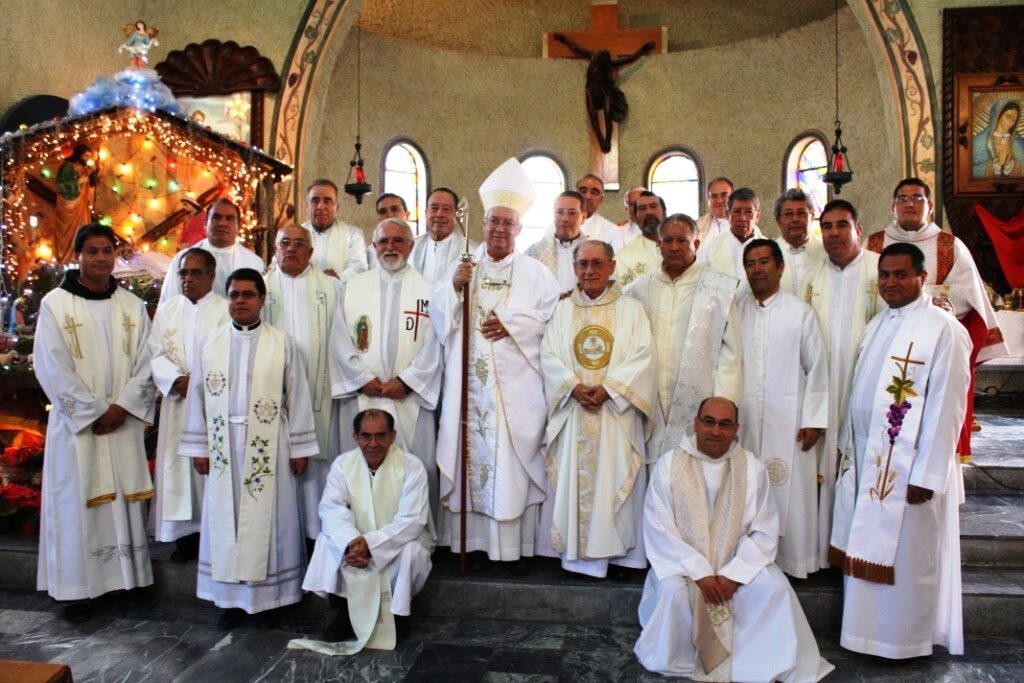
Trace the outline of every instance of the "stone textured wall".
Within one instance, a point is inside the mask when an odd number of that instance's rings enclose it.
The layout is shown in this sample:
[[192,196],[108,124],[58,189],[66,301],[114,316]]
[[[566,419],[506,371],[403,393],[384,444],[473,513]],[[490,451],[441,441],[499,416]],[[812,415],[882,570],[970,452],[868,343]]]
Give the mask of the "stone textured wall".
[[[588,171],[588,147],[583,89],[585,62],[577,60],[543,60],[469,54],[412,44],[363,31],[362,138],[375,193],[380,191],[379,169],[383,145],[397,136],[410,136],[424,149],[430,164],[432,185],[447,185],[472,197],[475,217],[481,216],[476,189],[489,172],[506,158],[534,150],[551,152],[566,165],[571,182]],[[834,117],[832,41],[832,19],[828,18],[772,37],[761,37],[719,47],[653,56],[621,73],[620,83],[630,102],[631,114],[620,135],[620,184],[625,188],[639,183],[650,158],[667,146],[681,144],[697,152],[708,178],[724,173],[753,188],[770,203],[780,191],[782,158],[791,139],[806,129],[818,129],[830,136]],[[888,213],[887,193],[898,171],[896,122],[885,120],[877,101],[885,95],[868,54],[868,43],[848,8],[841,15],[844,138],[851,149],[856,181],[841,194],[861,207],[867,229],[882,225]],[[309,180],[317,174],[344,179],[355,133],[355,34],[348,39],[332,77],[324,81],[322,107],[309,122],[321,142],[316,150],[307,149]],[[375,223],[372,204],[358,207],[346,197],[341,211],[352,221],[368,229]],[[624,219],[620,192],[608,193],[602,213],[615,220]],[[766,217],[761,224],[774,234],[774,220]]]

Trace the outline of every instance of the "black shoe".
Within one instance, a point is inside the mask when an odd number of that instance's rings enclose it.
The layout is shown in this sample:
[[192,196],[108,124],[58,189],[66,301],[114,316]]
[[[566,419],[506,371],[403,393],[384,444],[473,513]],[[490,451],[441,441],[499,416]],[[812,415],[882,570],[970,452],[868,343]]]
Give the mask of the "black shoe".
[[394,618],[396,634],[396,643],[404,641],[408,639],[411,633],[411,621],[409,616],[401,616],[395,615]]
[[609,565],[606,576],[610,580],[614,582],[628,582],[630,579],[630,574],[627,568],[617,565]]
[[232,630],[241,624],[246,620],[247,614],[245,611],[239,608],[229,608],[223,610],[221,615],[218,621],[217,628],[223,631],[228,631]]
[[338,642],[355,639],[356,635],[349,619],[347,604],[347,600],[344,608],[339,611],[332,621],[323,632],[320,639],[325,642]]
[[81,600],[72,602],[64,603],[63,608],[63,618],[70,623],[77,624],[83,623],[90,620],[93,615],[93,607],[90,600]]
[[197,559],[199,551],[199,534],[197,533],[180,538],[176,540],[176,547],[169,557],[171,561],[177,563],[186,563]]
[[305,540],[306,556],[307,562],[311,559],[314,551],[316,540],[307,538]]

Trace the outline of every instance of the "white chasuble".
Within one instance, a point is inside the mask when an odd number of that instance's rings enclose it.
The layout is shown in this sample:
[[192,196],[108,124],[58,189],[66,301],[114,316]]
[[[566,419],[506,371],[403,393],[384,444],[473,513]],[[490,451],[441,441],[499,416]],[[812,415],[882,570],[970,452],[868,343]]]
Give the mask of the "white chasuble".
[[[110,298],[110,317],[101,330],[102,321],[94,319],[88,300],[61,289],[52,290],[49,306],[61,327],[62,337],[73,365],[73,372],[96,398],[103,398],[108,404],[117,402],[122,391],[136,380],[138,360],[144,356],[148,365],[148,348],[146,344],[150,321],[138,299],[119,287]],[[113,502],[119,489],[128,502],[151,499],[153,495],[153,486],[145,460],[137,458],[137,441],[142,424],[131,422],[108,434],[97,435],[86,429],[76,430],[74,438],[83,501],[88,508]],[[141,380],[150,404],[145,414],[147,421],[151,421],[153,392],[150,372],[147,367]],[[69,405],[61,403],[66,413]]]
[[[33,353],[35,375],[53,407],[48,414],[42,481],[37,587],[59,601],[93,598],[113,590],[129,589],[153,583],[143,512],[144,498],[151,492],[143,442],[144,423],[152,422],[154,395],[146,339],[150,324],[142,302],[110,281],[113,292],[104,297],[84,298],[62,288],[49,292],[41,302]],[[110,435],[94,435],[90,427],[114,402],[129,412],[124,423]],[[77,270],[65,273],[65,282],[73,281],[73,290],[85,290],[77,281]]]
[[588,239],[587,234],[581,233],[574,239],[567,241],[561,241],[552,234],[530,246],[524,253],[529,256],[539,261],[552,273],[563,292],[568,292],[576,286],[577,280],[573,265],[573,250],[584,240]]
[[337,303],[337,281],[310,266],[296,278],[290,277],[275,266],[266,274],[267,295],[262,317],[272,325],[290,335],[297,345],[304,359],[319,450],[318,460],[332,460],[337,454],[331,448],[332,421],[333,417],[329,369],[329,346]]
[[755,225],[752,235],[742,242],[730,231],[711,239],[698,250],[698,258],[700,262],[722,273],[739,280],[739,290],[750,290],[745,274],[745,269],[743,265],[743,250],[748,243],[755,239],[761,239],[765,237]]
[[[428,234],[423,234],[417,237],[411,254],[409,258],[409,265],[435,285],[439,280],[443,279],[453,263],[458,262],[460,257],[467,251],[467,239],[456,229],[442,240],[435,240]],[[470,252],[477,250],[478,244],[470,240],[468,248]]]
[[[202,353],[198,343],[217,327],[229,321],[227,300],[212,291],[195,303],[183,295],[176,296],[159,307],[148,340],[152,358],[153,381],[162,395],[158,436],[156,468],[156,493],[151,511],[151,522],[157,541],[167,542],[198,531],[203,480],[194,470],[189,459],[179,456],[178,450],[185,413],[185,400],[180,395],[172,394],[172,387],[178,377],[189,375],[196,358]],[[202,390],[197,383],[194,390]]]
[[[533,258],[514,253],[495,263],[480,248],[470,290],[471,301],[470,320],[462,321],[462,292],[455,292],[451,282],[454,266],[434,290],[431,301],[431,321],[444,347],[446,366],[444,397],[437,448],[443,507],[455,514],[461,509],[459,487],[461,372],[469,372],[468,417],[470,421],[468,511],[480,514],[471,520],[478,530],[467,550],[487,550],[492,559],[517,559],[524,552],[532,556],[534,547],[530,520],[523,521],[524,513],[543,500],[546,483],[542,446],[546,413],[540,364],[541,338],[559,296],[558,284],[548,270]],[[499,320],[510,336],[492,342],[481,335],[480,324],[492,316]],[[469,368],[462,368],[462,324],[470,324]],[[449,525],[442,525],[442,545],[448,531],[453,544],[458,542],[458,515],[452,515]]]
[[328,269],[334,270],[340,281],[344,282],[355,275],[367,270],[366,245],[362,229],[337,219],[329,227],[322,231],[316,231],[308,220],[301,225],[310,233],[313,249],[311,265],[322,272]]
[[[620,286],[614,284],[593,301],[578,289],[556,307],[542,344],[542,366],[548,405],[547,441],[549,445],[546,466],[550,489],[544,508],[551,508],[551,527],[540,532],[550,532],[553,546],[565,560],[620,557],[639,543],[639,506],[627,504],[642,479],[638,475],[645,461],[645,429],[655,395],[655,375],[649,323],[640,302],[622,295]],[[584,410],[572,396],[572,390],[580,383],[586,386],[603,386],[611,397],[596,411]]]
[[[281,388],[284,377],[284,333],[268,325],[260,333],[253,353],[260,372],[254,374],[252,386],[248,388],[249,404],[248,413],[244,418],[247,429],[244,456],[238,463],[232,456],[226,434],[228,423],[244,417],[230,415],[229,397],[232,378],[229,369],[230,354],[223,353],[231,344],[231,326],[225,324],[208,336],[203,355],[203,386],[205,393],[207,436],[210,459],[209,482],[213,504],[211,524],[211,573],[214,580],[222,582],[262,581],[266,578],[275,494],[276,477],[290,476],[290,472],[278,472],[278,443],[281,420]],[[234,492],[234,480],[239,478],[244,491]],[[237,492],[239,501],[237,519],[234,502]],[[232,471],[237,467],[243,468],[236,474]]]
[[828,375],[826,354],[814,312],[798,298],[781,290],[764,302],[758,302],[749,292],[742,297],[739,306],[742,323],[743,373],[743,399],[740,405],[740,444],[759,458],[767,471],[774,501],[779,512],[779,551],[775,563],[788,574],[802,578],[820,568],[818,556],[817,502],[818,498],[817,469],[821,441],[808,451],[803,451],[797,437],[799,429],[810,428],[826,429],[828,425]]
[[785,267],[780,284],[782,289],[798,297],[802,296],[804,279],[809,271],[819,262],[828,258],[820,238],[813,235],[808,236],[807,242],[801,246],[794,248],[782,236],[775,240],[779,245],[784,257]]
[[[929,654],[933,643],[943,644],[953,654],[963,653],[962,632],[958,506],[963,500],[962,478],[955,447],[967,403],[962,389],[969,377],[970,341],[964,328],[947,313],[931,305],[930,297],[926,295],[900,309],[888,309],[874,319],[865,333],[856,370],[849,412],[840,441],[843,454],[840,478],[836,485],[835,517],[829,559],[847,573],[842,641],[843,647],[887,657],[900,658]],[[908,484],[933,492],[931,500],[914,506],[907,503]]]
[[679,444],[688,425],[692,424],[700,402],[709,396],[718,395],[740,403],[742,382],[739,318],[734,302],[737,289],[737,280],[698,263],[693,263],[673,282],[662,269],[630,285],[624,292],[642,303],[651,323],[656,357],[658,400],[654,407],[654,426],[647,445],[647,464],[653,464],[663,454]]
[[614,280],[624,287],[645,276],[660,270],[662,262],[661,254],[657,241],[643,236],[631,241],[615,254],[616,266]]
[[[633,649],[645,669],[668,676],[720,681],[818,681],[834,668],[821,658],[813,635],[790,583],[772,562],[778,536],[776,511],[769,489],[768,475],[755,457],[737,445],[718,460],[702,455],[689,434],[678,448],[666,453],[653,468],[644,511],[644,534],[650,566],[639,608],[642,632]],[[717,574],[741,584],[728,602],[708,606],[695,582]]]
[[878,255],[862,248],[857,256],[844,268],[840,268],[827,258],[811,268],[805,279],[801,297],[815,311],[828,358],[829,380],[829,402],[828,427],[825,433],[818,467],[819,499],[819,561],[822,566],[826,566],[833,508],[833,492],[838,470],[838,458],[837,454],[839,435],[849,401],[852,379],[859,346],[865,329],[873,317],[886,307],[879,295],[877,285]]
[[181,294],[180,281],[178,275],[185,252],[192,248],[200,248],[209,252],[214,256],[216,263],[216,273],[212,291],[221,296],[226,296],[226,289],[227,277],[235,270],[241,268],[252,268],[262,274],[266,269],[266,265],[261,257],[242,245],[237,243],[225,248],[214,247],[207,237],[192,246],[180,251],[175,255],[168,268],[167,275],[163,283],[159,302],[161,306],[174,297]]

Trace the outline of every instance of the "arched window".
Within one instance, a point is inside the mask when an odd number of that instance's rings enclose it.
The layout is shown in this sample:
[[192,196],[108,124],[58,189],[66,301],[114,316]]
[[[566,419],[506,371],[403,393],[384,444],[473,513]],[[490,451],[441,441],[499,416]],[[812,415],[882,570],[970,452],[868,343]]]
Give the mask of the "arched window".
[[676,147],[664,151],[656,155],[649,164],[645,175],[647,187],[665,201],[667,214],[684,213],[696,219],[700,214],[702,177],[702,170],[695,154],[691,151],[680,147]]
[[551,155],[541,152],[526,154],[520,161],[534,188],[536,197],[533,206],[521,218],[522,230],[516,241],[517,250],[523,251],[532,244],[542,239],[548,231],[552,229],[552,221],[554,200],[562,192],[566,190],[567,182],[567,175],[561,164]]
[[425,230],[425,212],[429,183],[427,166],[424,154],[415,143],[408,139],[398,138],[384,147],[382,170],[382,184],[383,192],[396,194],[404,199],[409,212],[409,221],[417,236]]
[[814,217],[811,227],[815,233],[820,234],[817,218],[824,206],[830,199],[830,188],[823,178],[828,170],[828,149],[826,137],[820,133],[812,131],[803,133],[795,138],[787,150],[783,172],[783,191],[792,188],[800,188],[811,197]]

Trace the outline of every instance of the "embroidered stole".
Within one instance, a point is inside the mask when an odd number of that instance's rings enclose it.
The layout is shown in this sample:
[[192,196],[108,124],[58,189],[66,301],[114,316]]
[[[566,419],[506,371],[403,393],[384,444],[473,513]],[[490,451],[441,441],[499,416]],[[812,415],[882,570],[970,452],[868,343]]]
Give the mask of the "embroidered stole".
[[[715,367],[707,368],[712,359],[717,360],[730,308],[736,289],[736,281],[729,276],[719,277],[717,270],[712,274],[709,267],[701,273],[696,287],[685,339],[678,363],[677,379],[668,407],[659,399],[659,404],[664,420],[664,431],[654,453],[648,453],[655,461],[663,453],[676,447],[682,439],[687,425],[691,424],[700,402],[714,393]],[[706,359],[707,363],[696,363],[693,359]]]
[[[332,401],[328,363],[329,353],[329,339],[337,303],[337,291],[332,278],[311,266],[299,277],[305,277],[306,303],[304,310],[308,329],[309,348],[302,349],[305,360],[307,380],[310,389],[315,428],[320,453],[314,457],[321,460],[333,459],[329,446],[332,412]],[[265,278],[267,289],[267,302],[263,312],[263,318],[279,329],[283,329],[284,319],[281,279],[283,275],[278,266],[273,266]]]
[[[844,452],[836,488],[833,528],[828,555],[830,563],[843,569],[846,575],[877,583],[894,584],[894,560],[906,505],[906,492],[916,454],[916,445],[924,404],[924,396],[936,343],[942,328],[924,307],[919,307],[903,321],[882,361],[891,372],[881,371],[875,395],[863,457],[858,457],[849,443],[842,444]],[[880,317],[867,330],[865,339],[870,340],[881,325]],[[870,368],[858,367],[859,372],[870,372]]]
[[[342,467],[351,502],[350,508],[357,528],[363,535],[377,530],[391,522],[397,513],[404,484],[404,451],[393,445],[373,477],[362,454],[357,448],[342,455]],[[390,571],[385,567],[375,570],[371,568],[360,569],[345,564],[341,570],[346,587],[350,620],[357,637],[356,643],[344,643],[355,648],[347,655],[365,648],[390,650],[395,648],[396,639],[394,619],[390,609],[391,600]]]
[[[381,304],[382,288],[379,270],[371,270],[349,279],[343,304],[346,324],[354,346],[362,352],[361,360],[377,378],[386,381],[396,377],[412,363],[426,339],[429,322],[429,299],[432,285],[428,279],[410,267],[404,270],[399,286],[398,309],[390,312],[400,320],[394,328],[397,338],[396,354],[389,374],[385,373],[384,362],[383,329],[393,321],[381,321]],[[356,399],[360,411],[370,408],[380,408],[389,412],[395,417],[399,434],[407,447],[413,442],[420,407],[408,397],[397,402],[390,398],[368,397],[360,393]]]
[[[97,397],[103,398],[109,403],[115,402],[122,388],[130,381],[143,339],[141,339],[143,307],[133,305],[135,297],[119,288],[111,298],[111,349],[100,349],[94,323],[85,300],[61,289],[54,289],[50,301],[62,338],[74,365],[74,371]],[[81,490],[87,508],[114,502],[118,487],[123,491],[126,501],[133,502],[153,498],[153,484],[140,445],[140,434],[135,428],[134,417],[129,415],[125,424],[109,434],[96,435],[88,428],[74,434],[75,447]],[[106,395],[106,367],[112,374],[111,395]],[[117,458],[116,474],[114,463]]]
[[[736,445],[722,458],[724,471],[711,511],[708,502],[706,485],[701,459],[680,448],[674,450],[670,471],[675,523],[684,541],[707,559],[716,573],[734,557],[741,533],[746,499],[747,461],[743,450]],[[687,583],[693,619],[692,640],[698,654],[691,679],[701,681],[731,681],[731,656],[733,648],[733,618],[731,603],[707,604],[695,581],[688,578]]]
[[[270,536],[274,510],[285,352],[285,334],[266,322],[261,327],[256,343],[252,382],[248,394],[244,450],[240,457],[232,458],[230,438],[230,420],[236,416],[229,416],[231,387],[238,385],[239,378],[229,376],[232,324],[223,325],[210,335],[203,351],[204,386],[210,466],[206,495],[211,502],[209,523],[212,577],[215,581],[231,583],[266,580],[269,560]],[[236,464],[243,469],[237,474],[240,481],[239,506],[236,525],[233,488],[233,469]],[[248,367],[238,367],[240,373],[248,373]]]
[[[162,512],[164,521],[188,521],[192,519],[192,459],[177,455],[185,412],[186,401],[164,396],[163,401],[167,408],[164,412],[165,452],[169,455],[163,459],[161,473]],[[161,306],[159,313],[163,327],[161,343],[164,355],[174,364],[180,374],[186,376],[190,374],[191,365],[184,335],[184,321],[187,308],[194,305],[183,295],[179,295]],[[215,295],[213,299],[203,304],[203,309],[196,322],[199,328],[194,335],[200,340],[203,333],[229,321],[226,300]]]

